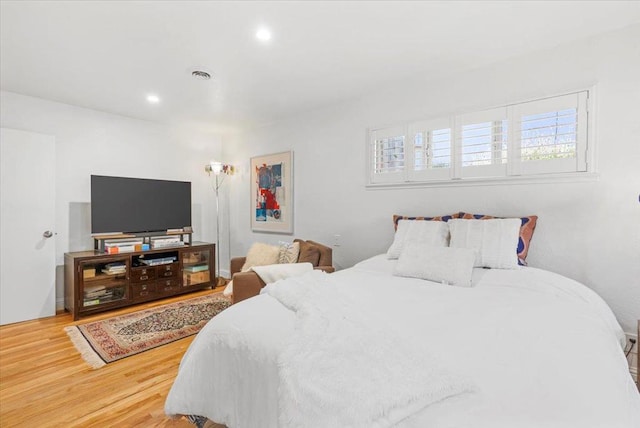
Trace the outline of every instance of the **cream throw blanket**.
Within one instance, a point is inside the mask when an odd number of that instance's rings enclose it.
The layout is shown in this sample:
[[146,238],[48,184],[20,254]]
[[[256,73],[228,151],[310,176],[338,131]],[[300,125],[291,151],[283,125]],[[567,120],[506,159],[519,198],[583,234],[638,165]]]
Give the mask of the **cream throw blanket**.
[[280,382],[279,391],[279,425],[283,427],[384,427],[391,426],[433,403],[474,389],[470,382],[452,373],[425,348],[424,337],[404,337],[402,332],[394,331],[374,314],[367,314],[364,308],[340,290],[349,284],[340,284],[329,275],[318,270],[307,274],[279,281],[264,288],[263,292],[269,294],[295,313],[297,318],[295,332],[278,361]]
[[[283,279],[304,274],[313,270],[313,264],[304,262],[306,263],[288,263],[259,266],[252,266],[249,270],[254,272],[267,284]],[[233,294],[233,281],[230,281],[223,292],[223,295],[230,296]]]
[[313,264],[304,262],[306,263],[287,263],[262,266],[253,266],[251,269],[267,284],[275,282],[279,280],[301,275],[313,271]]

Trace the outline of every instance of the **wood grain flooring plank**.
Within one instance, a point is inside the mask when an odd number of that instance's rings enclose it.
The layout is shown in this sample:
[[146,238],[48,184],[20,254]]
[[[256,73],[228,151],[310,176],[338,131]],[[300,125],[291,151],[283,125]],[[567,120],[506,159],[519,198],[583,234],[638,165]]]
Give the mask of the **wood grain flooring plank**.
[[[164,402],[175,377],[182,357],[195,335],[115,362],[96,370],[92,369],[84,362],[64,331],[64,327],[111,317],[212,293],[211,289],[89,317],[74,322],[70,314],[65,312],[43,319],[8,325],[0,327],[0,427],[24,426],[51,427],[133,427],[137,426],[154,427],[194,427],[184,419],[170,419],[164,413]],[[221,287],[213,293],[222,292]]]

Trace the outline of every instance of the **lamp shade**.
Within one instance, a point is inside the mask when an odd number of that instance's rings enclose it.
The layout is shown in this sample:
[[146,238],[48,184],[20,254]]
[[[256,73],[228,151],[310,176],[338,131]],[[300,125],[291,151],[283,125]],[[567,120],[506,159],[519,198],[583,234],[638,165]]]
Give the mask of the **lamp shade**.
[[232,165],[223,164],[222,162],[213,161],[206,165],[205,166],[205,171],[210,174],[219,175],[223,173],[227,175],[232,175],[235,170],[234,166]]
[[212,172],[216,175],[218,175],[222,172],[223,168],[223,164],[220,162],[215,162],[215,161],[210,163]]

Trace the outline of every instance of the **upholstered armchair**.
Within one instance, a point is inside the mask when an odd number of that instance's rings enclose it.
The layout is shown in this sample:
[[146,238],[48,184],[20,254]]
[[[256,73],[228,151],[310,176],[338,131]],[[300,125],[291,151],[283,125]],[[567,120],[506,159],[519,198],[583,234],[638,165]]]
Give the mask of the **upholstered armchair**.
[[[261,289],[266,285],[262,280],[255,272],[251,271],[242,272],[241,270],[246,261],[246,257],[237,257],[230,260],[230,271],[233,282],[233,303],[236,303],[259,294]],[[298,239],[293,240],[300,244],[300,249],[297,263],[309,262],[317,269],[330,273],[336,271],[332,265],[332,248],[310,240],[305,241]]]

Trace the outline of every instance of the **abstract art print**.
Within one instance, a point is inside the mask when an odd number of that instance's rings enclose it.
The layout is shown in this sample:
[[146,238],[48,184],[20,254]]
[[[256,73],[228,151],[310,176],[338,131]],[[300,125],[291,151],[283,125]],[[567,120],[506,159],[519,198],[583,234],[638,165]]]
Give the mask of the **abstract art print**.
[[293,230],[293,158],[292,151],[251,158],[251,222],[253,231],[283,233],[292,234]]

